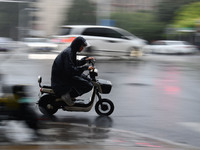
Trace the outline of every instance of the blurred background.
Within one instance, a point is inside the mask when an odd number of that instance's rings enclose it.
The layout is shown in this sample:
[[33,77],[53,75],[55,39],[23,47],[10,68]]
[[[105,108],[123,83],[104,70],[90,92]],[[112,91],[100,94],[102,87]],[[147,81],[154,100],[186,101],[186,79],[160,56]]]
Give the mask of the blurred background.
[[1,21],[0,26],[0,37],[8,37],[14,40],[20,40],[25,37],[48,37],[55,34],[58,34],[58,27],[62,25],[106,25],[119,27],[128,31],[137,36],[150,42],[155,40],[168,39],[185,40],[195,45],[199,45],[200,20],[199,7],[200,3],[199,0],[178,0],[174,1],[170,0],[100,0],[102,1],[94,0],[61,0],[57,1],[45,0],[0,0],[0,17]]
[[[0,0],[0,90],[3,85],[27,84],[31,86],[31,99],[34,104],[37,102],[39,90],[37,79],[38,74],[43,76],[43,83],[50,86],[51,72],[51,67],[54,59],[58,54],[64,48],[78,35],[84,36],[92,47],[92,49],[87,49],[87,54],[97,57],[102,56],[114,56],[116,53],[117,59],[112,60],[103,58],[97,59],[95,66],[99,69],[99,77],[111,81],[113,85],[112,92],[106,96],[114,102],[115,110],[113,114],[108,118],[98,121],[98,117],[93,108],[89,113],[66,112],[60,111],[55,115],[55,120],[62,123],[69,123],[84,124],[89,128],[98,126],[97,122],[104,122],[107,127],[133,132],[141,133],[158,138],[165,139],[181,144],[188,144],[200,147],[200,119],[198,115],[200,111],[199,95],[200,75],[200,57],[199,53],[200,45],[200,4],[199,0],[56,0]],[[84,139],[80,136],[78,140],[76,138],[78,133],[76,128],[72,127],[70,133],[75,133],[74,139],[62,139],[64,142],[72,140],[75,144],[80,143],[87,143],[92,140],[89,144],[95,144],[95,139],[92,134]],[[138,139],[135,141],[129,138],[119,138],[115,135],[114,139],[106,140],[114,145],[120,144],[135,146]],[[0,112],[4,105],[4,101],[11,100],[6,94],[10,94],[12,100],[18,100],[13,98],[13,92],[4,92],[1,89],[0,106]],[[55,132],[46,129],[44,133],[49,134],[56,143],[58,136],[54,135],[59,127],[54,126]],[[35,106],[34,109],[39,115],[38,121],[51,121],[51,119],[44,117]],[[5,143],[4,128],[0,126],[1,139]],[[101,132],[104,136],[98,137],[104,140],[113,137],[106,133]],[[125,56],[130,56],[135,59],[125,59],[125,61],[120,61],[125,57],[119,57],[120,55]],[[13,134],[9,131],[15,124],[10,127],[5,127],[12,138]],[[95,32],[84,33],[88,29],[95,28]],[[100,133],[90,130],[95,136]],[[20,136],[21,132],[18,129],[16,134]],[[81,25],[79,29],[73,25]],[[51,125],[46,128],[54,128]],[[123,54],[124,50],[126,50],[126,54]],[[97,51],[94,53],[95,46]],[[100,33],[104,33],[103,37]]]

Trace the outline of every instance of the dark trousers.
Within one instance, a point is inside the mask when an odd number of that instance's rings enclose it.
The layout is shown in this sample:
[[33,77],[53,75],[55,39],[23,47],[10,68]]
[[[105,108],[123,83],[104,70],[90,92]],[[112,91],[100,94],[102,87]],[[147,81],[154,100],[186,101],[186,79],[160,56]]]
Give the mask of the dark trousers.
[[86,75],[82,74],[81,76],[74,76],[72,79],[72,90],[70,92],[70,96],[73,97],[77,97],[82,95],[83,94],[88,92],[92,90],[93,85],[91,81]]

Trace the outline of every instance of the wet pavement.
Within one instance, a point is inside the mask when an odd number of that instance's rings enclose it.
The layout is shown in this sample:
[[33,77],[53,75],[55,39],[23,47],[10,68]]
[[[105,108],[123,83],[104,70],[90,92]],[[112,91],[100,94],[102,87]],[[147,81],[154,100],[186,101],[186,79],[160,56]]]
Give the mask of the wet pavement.
[[[34,134],[27,129],[23,127],[23,133],[21,132],[19,128],[14,132],[11,128],[12,128],[9,124],[6,128],[6,122],[0,129],[0,149],[5,150],[5,149],[14,150],[43,150],[47,149],[60,150],[65,149],[90,150],[88,149],[97,150],[128,150],[132,149],[136,150],[140,149],[141,150],[175,150],[197,150],[197,148],[187,145],[175,143],[168,141],[149,136],[149,135],[142,134],[130,131],[121,130],[108,128],[102,128],[95,126],[58,122],[51,122],[47,121],[49,122],[42,123],[40,130],[39,129],[40,136],[34,136]],[[18,122],[14,122],[13,125],[16,126]],[[21,135],[26,132],[27,135]],[[16,136],[16,134],[20,134],[20,136]]]
[[[113,82],[113,91],[108,97],[114,101],[116,109],[112,116],[112,126],[104,128],[92,123],[96,114],[93,110],[88,114],[83,117],[78,114],[62,112],[56,114],[58,118],[65,117],[62,121],[55,122],[49,121],[43,123],[39,133],[41,134],[38,138],[34,137],[30,131],[24,127],[13,130],[13,126],[17,126],[18,123],[13,122],[8,125],[0,125],[0,149],[21,150],[51,149],[55,150],[70,149],[79,149],[84,150],[88,149],[99,150],[127,150],[131,149],[150,150],[194,150],[199,149],[200,126],[198,114],[199,110],[199,60],[200,56],[173,56],[152,55],[143,58],[143,61],[105,62],[101,60],[96,64],[100,72],[100,76]],[[8,59],[9,57],[1,56],[6,59],[2,64],[2,70],[7,73],[8,79],[8,83],[13,84],[18,82],[35,85],[36,89],[34,93],[38,94],[37,76],[40,75],[44,76],[44,83],[48,82],[50,77],[49,74],[52,60],[35,60],[32,58],[27,61],[27,55],[17,56],[13,59]],[[185,143],[198,146],[198,148],[183,144]],[[77,114],[81,119],[76,119]],[[70,119],[75,117],[75,122],[74,120]],[[126,100],[125,104],[122,100]]]

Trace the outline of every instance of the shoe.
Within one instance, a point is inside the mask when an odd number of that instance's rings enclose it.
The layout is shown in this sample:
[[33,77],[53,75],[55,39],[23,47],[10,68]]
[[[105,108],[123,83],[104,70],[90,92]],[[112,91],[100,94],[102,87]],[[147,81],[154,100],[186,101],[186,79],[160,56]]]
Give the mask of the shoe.
[[66,94],[62,96],[61,97],[62,100],[69,106],[73,106],[74,104],[74,102],[71,97],[69,93]]

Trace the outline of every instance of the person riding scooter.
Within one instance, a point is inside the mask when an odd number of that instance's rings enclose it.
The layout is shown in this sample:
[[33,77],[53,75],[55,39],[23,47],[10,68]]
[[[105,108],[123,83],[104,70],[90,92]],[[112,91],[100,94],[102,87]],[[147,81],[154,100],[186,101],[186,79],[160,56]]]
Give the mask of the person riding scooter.
[[51,77],[51,84],[52,88],[56,95],[60,96],[61,98],[68,106],[72,106],[76,97],[80,96],[85,93],[89,92],[92,88],[93,86],[91,80],[86,76],[82,73],[86,70],[90,70],[95,69],[91,66],[85,65],[89,60],[93,59],[93,57],[85,57],[80,60],[77,60],[77,52],[81,52],[87,45],[86,40],[82,37],[78,36],[80,37],[75,38],[71,44],[70,46],[65,49],[56,57],[52,66]]

